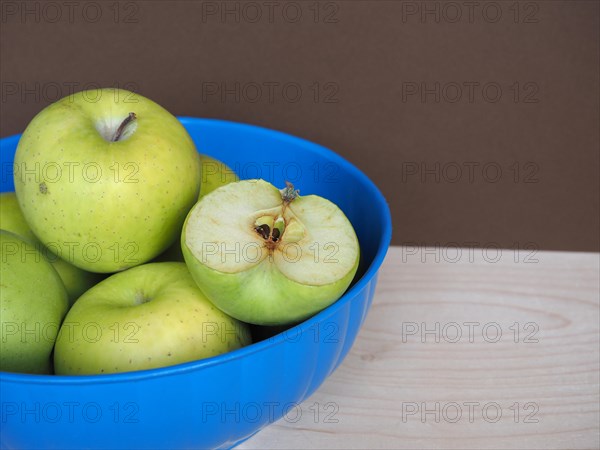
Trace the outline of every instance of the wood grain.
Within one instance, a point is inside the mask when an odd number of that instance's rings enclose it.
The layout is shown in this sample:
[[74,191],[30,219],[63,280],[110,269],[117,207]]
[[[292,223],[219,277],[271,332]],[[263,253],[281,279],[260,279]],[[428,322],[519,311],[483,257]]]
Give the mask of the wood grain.
[[352,350],[344,362],[318,391],[287,417],[268,427],[237,448],[296,448],[599,448],[599,329],[600,255],[596,253],[542,252],[503,250],[501,254],[463,249],[461,254],[444,250],[391,247],[383,267],[373,306]]

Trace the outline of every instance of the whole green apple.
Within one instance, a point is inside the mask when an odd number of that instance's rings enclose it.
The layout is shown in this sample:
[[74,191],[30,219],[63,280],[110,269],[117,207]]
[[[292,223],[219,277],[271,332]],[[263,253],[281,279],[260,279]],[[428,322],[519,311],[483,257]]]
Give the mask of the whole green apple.
[[42,245],[29,227],[20,209],[16,196],[14,192],[0,193],[0,229],[9,231],[18,235],[32,243],[53,266],[61,278],[67,291],[70,305],[72,304],[88,289],[103,278],[98,274],[85,271],[59,258]]
[[44,374],[51,373],[51,352],[63,318],[68,308],[67,294],[59,276],[53,267],[33,245],[15,234],[4,230],[0,230],[0,270],[1,278],[0,301],[0,370],[12,372],[39,373]]
[[[234,182],[239,180],[237,174],[228,166],[223,162],[202,154],[200,156],[202,178],[199,199],[218,188],[229,183]],[[155,259],[156,262],[165,261],[184,261],[180,240],[178,239],[165,252]]]
[[101,89],[75,93],[47,107],[31,121],[19,142],[15,157],[14,178],[17,197],[27,222],[40,241],[63,259],[85,270],[104,273],[119,271],[151,260],[169,247],[176,239],[187,212],[196,201],[200,186],[200,167],[199,156],[189,135],[177,119],[159,105],[140,95],[117,89]]
[[328,306],[339,298],[351,283],[358,267],[360,250],[357,237],[351,224],[342,211],[333,203],[317,195],[300,196],[290,183],[281,191],[264,180],[243,180],[222,187],[205,196],[196,204],[187,217],[182,234],[182,247],[185,260],[196,282],[211,302],[230,315],[245,322],[260,325],[281,325],[300,321]]
[[250,334],[248,326],[230,317],[211,304],[197,287],[183,262],[163,262],[142,265],[111,276],[90,289],[73,305],[63,323],[55,346],[54,361],[55,373],[70,375],[111,373],[131,371],[162,367],[209,357],[236,349],[250,343]]

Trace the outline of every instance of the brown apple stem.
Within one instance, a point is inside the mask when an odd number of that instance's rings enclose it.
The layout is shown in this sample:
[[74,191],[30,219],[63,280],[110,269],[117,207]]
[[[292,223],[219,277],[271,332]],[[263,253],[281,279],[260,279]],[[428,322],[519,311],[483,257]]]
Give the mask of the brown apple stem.
[[125,118],[116,131],[114,137],[113,135],[112,142],[114,142],[119,141],[127,125],[137,118],[136,114],[132,112],[130,112],[127,118]]

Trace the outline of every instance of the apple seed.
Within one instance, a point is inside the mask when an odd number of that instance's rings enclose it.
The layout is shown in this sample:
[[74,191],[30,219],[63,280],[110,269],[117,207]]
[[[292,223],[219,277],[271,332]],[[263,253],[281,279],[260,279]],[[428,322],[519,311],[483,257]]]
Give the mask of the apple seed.
[[270,229],[268,225],[267,224],[263,224],[255,227],[256,232],[261,235],[262,238],[266,240],[269,237],[270,233]]
[[271,235],[272,237],[273,242],[277,242],[283,233],[285,229],[285,220],[280,216],[275,220],[274,225],[274,227]]

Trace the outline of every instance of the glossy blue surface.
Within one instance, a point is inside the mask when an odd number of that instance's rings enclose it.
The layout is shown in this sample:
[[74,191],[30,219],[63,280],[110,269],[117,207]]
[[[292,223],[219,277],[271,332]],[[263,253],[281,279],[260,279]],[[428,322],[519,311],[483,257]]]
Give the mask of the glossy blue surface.
[[[275,131],[252,126],[215,120],[180,118],[201,152],[223,160],[243,178],[262,177],[282,187],[286,179],[293,182],[302,194],[319,194],[338,204],[354,225],[361,245],[361,262],[355,283],[339,301],[303,323],[245,348],[217,357],[160,369],[111,375],[74,377],[25,375],[0,372],[1,426],[1,448],[6,449],[92,449],[149,449],[230,448],[288,412],[288,418],[294,419],[300,410],[297,406],[317,389],[343,360],[353,343],[372,301],[378,272],[391,239],[391,219],[386,201],[373,183],[355,167],[335,153],[316,144]],[[2,191],[13,190],[12,175],[13,156],[19,137],[15,136],[0,140]]]

